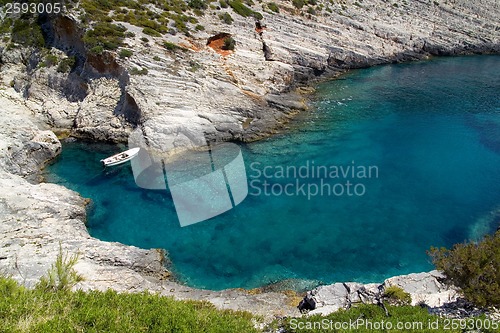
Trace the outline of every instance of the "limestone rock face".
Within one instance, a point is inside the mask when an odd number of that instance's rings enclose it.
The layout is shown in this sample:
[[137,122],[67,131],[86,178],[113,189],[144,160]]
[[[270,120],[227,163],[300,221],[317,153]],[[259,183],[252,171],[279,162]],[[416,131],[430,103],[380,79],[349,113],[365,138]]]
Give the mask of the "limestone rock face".
[[397,286],[401,288],[406,292],[410,294],[412,300],[411,305],[425,305],[431,308],[437,308],[445,306],[456,301],[460,295],[457,290],[440,282],[444,277],[439,271],[431,271],[431,272],[411,274],[393,277],[386,280],[381,284],[368,284],[364,285],[359,283],[336,283],[331,285],[321,286],[309,291],[299,306],[303,310],[309,310],[308,315],[320,314],[326,315],[341,309],[347,309],[352,305],[357,303],[372,304],[377,304],[382,298],[385,288],[392,286]]
[[31,120],[25,117],[25,113],[30,111],[25,106],[16,104],[15,100],[7,98],[2,98],[2,103],[0,106],[1,113],[4,115],[2,119],[2,130],[0,134],[0,167],[8,171],[25,177],[32,181],[36,180],[41,168],[60,153],[61,149],[61,144],[58,139],[52,131],[46,130],[40,131]]
[[64,253],[79,254],[80,259],[76,269],[87,279],[81,286],[94,286],[96,280],[112,280],[118,290],[134,289],[134,284],[129,281],[135,281],[137,287],[142,284],[148,285],[142,274],[159,274],[164,270],[161,263],[162,256],[154,250],[144,250],[115,243],[102,242],[90,237],[84,224],[85,218],[85,200],[76,193],[54,184],[29,185],[20,177],[0,171],[0,215],[2,219],[0,226],[1,235],[0,242],[0,265],[4,273],[11,275],[24,284],[32,286],[44,275],[57,256],[60,243]]
[[[139,126],[155,146],[167,151],[174,151],[198,144],[185,138],[195,134],[211,141],[241,140],[250,141],[275,133],[294,112],[308,107],[294,93],[295,87],[313,80],[331,78],[346,69],[425,58],[434,55],[447,55],[500,52],[499,7],[495,0],[439,2],[411,1],[395,5],[382,0],[366,0],[361,3],[334,3],[320,0],[321,8],[313,15],[299,12],[289,1],[278,1],[279,13],[265,11],[257,4],[252,8],[263,13],[263,19],[257,22],[252,18],[239,16],[229,8],[219,10],[228,13],[235,19],[233,24],[226,24],[210,11],[198,18],[205,31],[192,31],[192,36],[188,38],[179,34],[154,37],[144,35],[141,29],[126,23],[120,23],[136,35],[124,39],[134,54],[126,59],[120,59],[115,52],[106,52],[98,56],[87,53],[82,41],[83,29],[72,13],[49,21],[44,25],[51,54],[63,59],[71,54],[77,58],[77,65],[71,73],[59,73],[55,67],[38,68],[35,63],[42,60],[39,55],[19,50],[2,50],[2,80],[5,85],[10,84],[30,102],[33,113],[52,127],[70,129],[74,135],[91,139],[126,142],[130,129]],[[206,44],[215,36],[231,36],[236,42],[234,51],[221,51]],[[165,41],[184,47],[187,51],[169,50],[162,46]]]
[[84,223],[86,216],[85,207],[88,202],[76,193],[58,185],[52,184],[29,184],[26,179],[39,172],[45,163],[61,152],[61,144],[53,132],[46,130],[39,130],[29,110],[3,91],[0,95],[0,111],[2,115],[3,125],[0,129],[0,269],[3,274],[11,275],[20,282],[33,286],[43,274],[47,272],[57,255],[60,243],[65,252],[72,254],[79,253],[81,258],[77,268],[87,279],[80,287],[94,285],[100,279],[110,279],[119,289],[126,290],[135,287],[130,281],[136,281],[137,285],[145,288],[148,284],[144,276],[160,277],[168,273],[163,266],[164,254],[155,250],[144,250],[115,243],[102,242],[89,236]]
[[439,307],[456,300],[459,295],[456,289],[448,287],[441,282],[445,277],[438,271],[433,271],[428,273],[418,273],[402,276],[398,276],[387,279],[384,283],[384,287],[392,286],[395,285],[400,287],[410,294],[412,298],[412,305],[425,304],[430,307]]
[[[35,161],[37,164],[37,169],[39,169],[45,165],[45,164],[53,159],[58,156],[61,151],[61,143],[54,133],[49,130],[37,132],[33,138],[24,145],[21,152],[16,156],[15,160],[19,162],[19,164],[25,163],[29,163],[31,161]],[[20,157],[23,161],[18,161]],[[22,156],[24,154],[27,156]]]
[[114,79],[100,78],[95,80],[91,81],[88,94],[80,104],[75,121],[75,134],[80,137],[93,140],[122,142],[127,140],[131,127],[124,118],[117,115],[117,110],[122,93],[118,81]]

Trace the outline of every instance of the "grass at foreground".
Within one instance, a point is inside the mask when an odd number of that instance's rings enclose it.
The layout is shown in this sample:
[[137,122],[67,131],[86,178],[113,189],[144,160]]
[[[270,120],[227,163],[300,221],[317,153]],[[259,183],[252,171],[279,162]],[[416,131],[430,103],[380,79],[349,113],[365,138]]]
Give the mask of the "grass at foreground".
[[46,291],[40,288],[28,289],[21,286],[12,279],[0,277],[0,332],[111,332],[162,332],[190,333],[199,332],[257,332],[252,323],[252,315],[244,312],[223,311],[215,309],[213,305],[207,302],[191,301],[177,301],[171,298],[146,293],[134,294],[125,293],[119,294],[113,291],[72,292],[63,290],[57,291]]
[[[49,291],[45,288],[26,289],[10,278],[0,277],[0,332],[48,332],[130,332],[193,333],[200,332],[241,333],[260,332],[254,326],[255,318],[250,313],[218,310],[209,302],[190,301],[177,301],[172,298],[146,293],[135,294],[110,291],[72,292],[64,289]],[[387,306],[391,316],[387,317],[382,309],[373,305],[364,305],[344,311],[340,311],[324,317],[316,316],[297,318],[289,318],[271,323],[265,332],[275,332],[280,327],[287,332],[447,332],[453,333],[470,331],[475,328],[481,328],[480,332],[500,332],[499,323],[490,321],[484,317],[462,321],[440,318],[428,314],[427,310],[419,307],[403,306]]]
[[282,325],[286,332],[292,332],[296,333],[303,332],[313,333],[336,332],[408,332],[453,333],[474,331],[487,333],[500,332],[500,322],[494,322],[484,316],[480,317],[460,320],[456,319],[441,318],[434,315],[430,315],[425,308],[410,306],[387,306],[390,315],[387,317],[383,309],[375,305],[363,305],[347,310],[341,310],[327,316],[314,316],[298,318],[287,318]]

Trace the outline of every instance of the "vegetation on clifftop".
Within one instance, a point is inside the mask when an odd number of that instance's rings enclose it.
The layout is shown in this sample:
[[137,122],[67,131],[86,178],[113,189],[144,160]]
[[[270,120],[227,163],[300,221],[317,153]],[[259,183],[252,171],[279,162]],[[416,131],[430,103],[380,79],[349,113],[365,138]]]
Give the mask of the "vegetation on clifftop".
[[11,278],[0,276],[0,332],[109,332],[162,332],[205,332],[257,332],[253,324],[256,319],[250,313],[218,310],[211,303],[196,301],[177,301],[170,297],[165,297],[145,292],[130,294],[108,290],[104,292],[98,291],[85,292],[81,291],[71,292],[71,288],[84,279],[73,269],[79,256],[64,254],[60,246],[56,261],[34,289],[26,289]]
[[500,230],[494,236],[487,236],[480,242],[476,243],[472,242],[459,244],[454,245],[452,249],[439,248],[431,248],[429,253],[436,268],[443,271],[446,277],[448,282],[460,288],[468,300],[480,306],[500,306]]
[[253,326],[251,314],[243,312],[223,311],[215,309],[213,305],[207,302],[191,301],[177,301],[169,297],[163,297],[148,293],[131,294],[112,291],[71,292],[66,290],[56,290],[48,292],[42,288],[28,289],[19,285],[12,279],[0,277],[0,332],[45,332],[49,333],[58,332],[162,332],[205,332],[257,332]]
[[[0,276],[0,332],[144,332],[216,332],[225,333],[236,332],[241,333],[262,332],[254,326],[261,320],[247,312],[223,310],[217,310],[210,302],[190,301],[177,301],[172,298],[146,292],[138,293],[118,293],[114,291],[80,291],[72,292],[71,288],[84,279],[73,270],[79,256],[64,254],[60,246],[56,261],[34,289],[24,288],[11,278]],[[341,310],[326,316],[318,315],[278,319],[268,324],[264,331],[299,332],[378,332],[396,331],[415,332],[431,331],[437,333],[444,332],[462,332],[461,324],[452,325],[452,321],[429,314],[426,308],[422,307],[387,305],[386,310],[376,305],[361,304],[346,310]],[[481,332],[500,332],[499,327],[483,316],[464,322],[473,327],[482,327]],[[409,302],[409,295],[397,287],[389,287],[386,291],[386,298],[397,300],[396,304],[404,304]],[[486,329],[483,323],[489,323]]]
[[[368,333],[381,332],[411,332],[420,333],[424,332],[443,333],[461,333],[466,331],[461,328],[460,323],[468,323],[465,320],[461,321],[456,320],[452,326],[452,320],[429,314],[426,308],[410,306],[386,306],[390,315],[388,317],[382,308],[375,305],[361,305],[347,310],[341,310],[326,316],[317,315],[298,318],[287,318],[281,325],[286,333],[298,333],[305,332],[309,333],[346,332]],[[468,322],[469,332],[478,327],[484,328],[479,332],[500,332],[499,328],[492,328],[491,321],[482,315]],[[485,329],[485,323],[489,323],[489,329]]]
[[[40,284],[34,289],[26,289],[10,278],[0,277],[0,332],[39,332],[43,333],[64,332],[162,332],[190,332],[244,333],[261,332],[253,326],[259,319],[246,312],[223,310],[217,310],[210,302],[190,301],[178,301],[171,298],[145,292],[139,293],[118,293],[114,291],[80,291],[72,292],[65,288],[44,288]],[[429,314],[425,308],[408,306],[386,306],[391,316],[386,316],[383,309],[375,305],[361,305],[347,310],[341,310],[327,316],[316,316],[283,319],[272,322],[266,331],[281,328],[283,332],[387,332],[387,327],[392,326],[395,333],[398,323],[406,323],[413,326],[404,332],[424,332],[431,323],[437,327],[431,332],[439,333],[443,332],[454,333],[462,332],[461,328],[444,328],[447,323],[446,319]],[[357,329],[335,329],[336,325],[357,321],[359,325]],[[484,317],[477,317],[475,323],[489,321]],[[498,329],[483,329],[482,332],[500,332]],[[385,323],[385,328],[380,328],[380,323]]]

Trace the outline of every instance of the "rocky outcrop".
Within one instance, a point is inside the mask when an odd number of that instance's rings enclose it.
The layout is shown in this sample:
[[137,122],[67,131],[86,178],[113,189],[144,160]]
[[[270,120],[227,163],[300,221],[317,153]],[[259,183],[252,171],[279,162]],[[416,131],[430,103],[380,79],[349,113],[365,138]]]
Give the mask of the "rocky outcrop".
[[60,243],[64,252],[81,255],[77,268],[88,280],[82,283],[83,287],[89,284],[95,286],[96,281],[103,283],[111,278],[118,290],[130,290],[148,282],[139,274],[159,274],[164,270],[161,263],[161,254],[153,250],[144,250],[115,243],[101,242],[90,237],[85,226],[85,200],[76,193],[54,184],[29,185],[21,177],[0,171],[0,210],[2,215],[0,246],[1,267],[4,274],[10,275],[29,286],[33,286],[55,260]]
[[132,129],[132,124],[126,120],[123,114],[119,115],[115,112],[117,111],[122,93],[118,80],[113,79],[107,79],[103,77],[90,82],[89,92],[85,99],[81,102],[76,117],[74,125],[74,134],[81,138],[102,141],[108,141],[123,142],[127,140],[129,134]]
[[384,281],[384,288],[391,286],[396,286],[400,287],[411,295],[412,301],[412,305],[420,305],[424,304],[429,307],[433,308],[440,307],[448,303],[455,302],[460,295],[456,289],[443,283],[444,276],[439,271],[433,271],[428,273],[419,273],[393,277]]
[[[335,76],[342,70],[386,63],[420,59],[430,56],[500,52],[499,7],[495,0],[467,1],[413,1],[394,4],[381,0],[366,0],[362,2],[349,1],[337,2],[319,1],[312,15],[296,9],[289,1],[278,1],[279,13],[263,11],[263,20],[239,16],[230,9],[219,9],[232,15],[234,23],[225,25],[210,8],[198,21],[206,29],[192,32],[192,36],[169,35],[154,37],[144,34],[141,29],[127,23],[121,23],[131,32],[124,42],[134,55],[122,60],[113,52],[96,55],[86,53],[82,40],[83,28],[74,14],[45,19],[43,26],[48,44],[61,59],[67,56],[75,57],[76,64],[71,73],[58,73],[54,68],[39,68],[34,66],[44,55],[24,55],[24,61],[19,61],[18,51],[4,49],[2,53],[2,71],[6,85],[13,81],[17,90],[37,105],[32,112],[54,127],[71,129],[74,135],[93,139],[125,142],[130,127],[141,126],[155,145],[165,150],[175,150],[191,142],[177,136],[179,125],[182,133],[195,131],[211,140],[254,140],[274,133],[295,111],[305,108],[304,100],[293,93],[298,85]],[[231,36],[236,42],[235,50],[222,53],[210,46],[214,36]],[[116,81],[120,89],[112,88],[102,78]],[[165,41],[185,49],[163,47]],[[254,10],[261,11],[260,5],[254,5]]]
[[2,120],[2,130],[0,133],[0,167],[9,172],[20,175],[32,181],[36,181],[41,168],[60,153],[61,149],[61,144],[53,132],[45,130],[39,130],[33,121],[27,119],[24,113],[28,109],[24,106],[17,104],[15,100],[4,98],[1,105],[3,117]]
[[347,309],[356,304],[381,304],[384,292],[387,287],[394,286],[398,286],[411,295],[411,305],[417,305],[426,306],[430,308],[440,308],[449,304],[457,301],[459,294],[455,288],[445,285],[442,281],[443,277],[441,273],[437,271],[433,271],[428,273],[418,273],[393,277],[386,280],[382,284],[338,283],[318,287],[308,292],[299,305],[299,309],[304,310],[309,310],[309,315],[319,314],[326,315],[341,309]]

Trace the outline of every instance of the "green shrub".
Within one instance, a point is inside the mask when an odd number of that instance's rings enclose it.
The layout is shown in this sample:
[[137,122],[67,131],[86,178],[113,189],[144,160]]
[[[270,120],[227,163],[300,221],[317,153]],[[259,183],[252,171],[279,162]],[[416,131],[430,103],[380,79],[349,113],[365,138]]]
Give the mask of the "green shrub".
[[141,37],[141,41],[145,42],[145,43],[149,42],[149,39],[145,37]]
[[92,47],[90,50],[91,53],[95,54],[100,55],[104,52],[104,48],[102,46],[98,45],[99,46]]
[[165,297],[144,292],[135,294],[114,292],[110,290],[106,291],[73,292],[64,290],[48,292],[38,289],[31,290],[23,287],[10,278],[0,277],[0,332],[10,332],[14,333],[29,332],[51,333],[56,332],[100,332],[113,333],[136,332],[178,332],[201,333],[209,332],[232,333],[256,333],[252,315],[248,313],[225,310],[217,310],[211,303],[199,301],[177,301],[170,297]]
[[202,25],[198,24],[197,26],[196,24],[195,30],[200,31],[204,31],[205,29],[206,28]]
[[433,247],[428,251],[434,265],[445,274],[447,282],[452,284],[460,288],[467,299],[479,306],[500,306],[500,231],[498,231],[492,236],[486,236],[483,240],[478,243],[464,243],[454,245],[452,249],[440,248],[440,249]]
[[228,8],[228,5],[226,1],[224,0],[220,0],[219,3],[221,8]]
[[188,50],[184,47],[177,45],[177,44],[166,41],[163,44],[163,45],[167,50],[172,51],[180,50],[182,51],[186,51]]
[[172,50],[170,51],[176,50],[180,47],[176,44],[171,42],[165,41],[163,44],[163,46],[168,50]]
[[69,291],[77,282],[83,281],[83,277],[74,270],[74,267],[78,260],[78,253],[71,256],[63,253],[61,244],[59,246],[59,251],[55,263],[52,264],[51,269],[47,273],[47,275],[42,277],[36,287],[36,288],[46,292],[47,291]]
[[204,11],[199,9],[193,9],[193,13],[197,16],[202,16],[204,15]]
[[250,8],[245,5],[239,0],[233,0],[228,3],[231,8],[238,14],[244,17],[247,17],[252,16],[258,19],[263,19],[262,14],[259,13],[254,11]]
[[224,40],[224,44],[222,48],[224,50],[234,50],[236,42],[235,41],[232,37],[226,37]]
[[189,66],[188,70],[192,72],[195,72],[202,68],[202,65],[199,63],[195,61],[191,60],[189,63],[190,68]]
[[301,9],[305,5],[305,1],[303,0],[292,0],[292,2],[293,6],[297,8],[297,9]]
[[[85,25],[95,21],[111,23],[113,20],[126,22],[139,27],[146,28],[147,33],[153,36],[158,36],[157,33],[164,34],[169,32],[168,24],[170,19],[174,20],[174,24],[178,30],[188,36],[190,32],[185,22],[198,23],[195,18],[184,15],[190,8],[198,16],[204,15],[204,11],[212,0],[153,0],[149,1],[143,0],[81,0],[81,7],[85,9],[86,13],[81,16],[82,21]],[[148,5],[153,5],[157,8],[162,9],[159,13],[147,8]]]
[[121,49],[119,53],[119,57],[123,59],[131,57],[133,55],[133,51],[132,51],[128,49]]
[[148,74],[148,70],[145,68],[140,69],[136,67],[134,67],[130,70],[130,74],[133,75],[144,75]]
[[225,23],[228,24],[232,24],[234,20],[233,19],[229,13],[222,13],[224,14],[219,14],[219,19]]
[[168,29],[157,22],[148,18],[140,17],[135,24],[136,25],[141,27],[148,28],[154,30],[159,33],[166,33]]
[[76,59],[73,55],[62,60],[61,61],[58,66],[57,71],[63,73],[65,73],[71,71],[74,65],[75,65]]
[[162,60],[161,59],[160,57],[156,56],[155,57],[154,55],[153,60],[158,61]]
[[207,7],[207,3],[203,0],[191,0],[188,2],[188,6],[191,8],[201,10],[205,10]]
[[122,25],[118,25],[107,22],[99,22],[94,25],[93,29],[86,32],[83,38],[83,40],[86,45],[88,49],[92,50],[97,46],[101,46],[103,49],[114,50],[121,46],[123,42],[125,35],[126,28]]
[[279,13],[279,8],[275,2],[271,2],[267,4],[267,7],[272,11],[276,13]]
[[11,18],[7,17],[2,21],[1,20],[0,27],[0,34],[8,33],[12,31],[11,30],[13,22]]
[[411,295],[403,290],[403,289],[397,286],[390,286],[386,288],[385,287],[384,295],[383,295],[391,304],[402,305],[407,305],[411,304]]
[[142,32],[145,34],[155,37],[161,37],[161,33],[160,33],[157,31],[149,27],[145,27],[147,28],[144,28]]
[[44,59],[44,61],[40,64],[42,68],[43,67],[51,67],[57,64],[59,59],[58,58],[58,57],[52,54],[48,54]]
[[41,27],[32,19],[22,17],[16,20],[15,19],[12,29],[11,37],[13,42],[26,46],[38,47],[42,47],[46,44],[42,32]]
[[174,26],[180,31],[184,33],[188,33],[190,31],[189,30],[186,24],[190,19],[187,15],[179,14],[175,14],[177,15],[173,15],[172,18],[174,22]]
[[315,9],[312,7],[308,7],[307,13],[312,14],[310,15],[315,15],[317,14]]
[[232,0],[234,1],[230,1],[229,4],[234,11],[238,14],[244,17],[247,17],[252,15],[253,14],[253,10],[242,3],[241,1],[237,0]]

